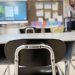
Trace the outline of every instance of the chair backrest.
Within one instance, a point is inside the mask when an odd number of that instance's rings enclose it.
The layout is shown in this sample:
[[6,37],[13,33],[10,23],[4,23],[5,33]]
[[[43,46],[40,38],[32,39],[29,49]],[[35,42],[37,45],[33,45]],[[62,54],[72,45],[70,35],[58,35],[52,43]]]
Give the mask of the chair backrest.
[[25,33],[35,33],[35,28],[33,27],[26,27],[25,29]]
[[[43,43],[51,46],[54,52],[55,56],[55,61],[56,63],[64,58],[66,49],[65,47],[65,43],[63,41],[54,39],[20,39],[18,40],[13,40],[8,42],[5,46],[5,54],[8,60],[12,61],[13,63],[14,61],[14,56],[16,48],[20,46],[20,45],[33,44],[39,44]],[[50,62],[49,51],[44,49],[43,50],[39,49],[40,50],[36,49],[38,50],[22,50],[19,55],[20,55],[20,56],[19,60],[20,58],[20,63],[19,61],[20,65],[28,65],[26,66],[31,65],[36,66],[34,65],[39,66],[44,66],[52,64]]]

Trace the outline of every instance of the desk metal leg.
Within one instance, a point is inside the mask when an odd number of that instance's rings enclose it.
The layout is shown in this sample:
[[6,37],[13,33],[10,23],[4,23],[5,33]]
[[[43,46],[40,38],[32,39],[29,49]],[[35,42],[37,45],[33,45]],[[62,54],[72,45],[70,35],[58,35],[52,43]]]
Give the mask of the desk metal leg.
[[10,64],[8,67],[8,75],[10,75]]
[[72,54],[73,42],[68,42],[66,43],[67,49],[66,54],[65,67],[65,75],[69,75],[70,70],[69,72],[70,69],[70,65],[72,56]]
[[65,75],[69,75],[70,69],[70,61],[65,61]]

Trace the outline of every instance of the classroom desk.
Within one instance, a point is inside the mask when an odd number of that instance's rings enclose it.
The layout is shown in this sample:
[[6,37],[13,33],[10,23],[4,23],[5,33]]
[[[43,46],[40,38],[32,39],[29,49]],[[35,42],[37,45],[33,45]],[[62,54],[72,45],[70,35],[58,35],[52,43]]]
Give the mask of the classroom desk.
[[59,39],[63,41],[75,41],[75,31],[71,32],[67,32],[61,33],[30,33],[26,34],[28,33],[22,34],[6,34],[0,35],[0,44],[4,44],[8,42],[9,41],[19,39]]
[[13,34],[7,35],[9,34],[1,35],[0,36],[0,44],[4,44],[8,42],[9,41],[19,39],[59,39],[65,42],[66,42],[67,48],[66,54],[65,57],[67,61],[64,62],[68,64],[65,65],[65,75],[69,75],[69,69],[72,55],[72,51],[73,41],[75,41],[75,31],[71,32],[67,32],[61,33],[30,33],[26,34],[28,33],[24,34]]

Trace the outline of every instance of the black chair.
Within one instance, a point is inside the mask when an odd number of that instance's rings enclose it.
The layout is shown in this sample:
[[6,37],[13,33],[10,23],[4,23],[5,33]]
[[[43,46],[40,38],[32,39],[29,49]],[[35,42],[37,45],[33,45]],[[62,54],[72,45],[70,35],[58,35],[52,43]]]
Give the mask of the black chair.
[[33,27],[27,27],[23,29],[25,30],[25,33],[35,33],[35,28]]
[[[57,68],[57,66],[55,69],[55,63],[59,62],[60,61],[64,58],[66,49],[65,47],[65,43],[63,41],[54,39],[20,39],[18,40],[13,40],[8,42],[5,46],[5,54],[8,60],[9,60],[13,63],[15,64],[15,75],[59,75]],[[55,55],[55,60],[54,58]],[[52,64],[52,69],[51,67]],[[53,54],[54,52],[54,56]],[[19,54],[19,58],[18,56]],[[50,57],[51,55],[51,59]]]

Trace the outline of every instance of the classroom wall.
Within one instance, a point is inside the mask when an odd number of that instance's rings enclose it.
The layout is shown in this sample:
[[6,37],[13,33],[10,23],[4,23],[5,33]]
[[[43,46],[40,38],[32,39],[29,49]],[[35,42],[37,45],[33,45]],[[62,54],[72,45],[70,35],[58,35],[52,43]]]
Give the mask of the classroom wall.
[[[33,0],[28,0],[28,13],[29,19],[28,17],[29,21],[29,23],[30,25],[32,21],[37,20],[39,19],[37,18],[44,18],[42,19],[46,20],[45,17],[45,11],[46,11],[44,7],[43,8],[44,16],[38,16],[40,17],[36,16],[36,12],[37,10],[35,6],[36,2],[39,2],[36,0],[37,1]],[[58,11],[54,11],[54,12],[58,12],[59,15],[63,15],[63,2],[61,2],[58,0],[47,0],[43,1],[40,1],[40,2],[45,4],[46,3],[51,3],[55,1],[56,2],[58,2],[59,8],[58,6]],[[52,16],[53,10],[51,9],[49,9],[48,12],[51,11],[51,18]]]
[[[35,0],[28,0],[28,18],[29,24],[14,24],[4,25],[1,27],[0,28],[0,34],[5,34],[10,33],[8,34],[14,33],[12,34],[16,33],[19,33],[18,29],[19,31],[19,28],[23,28],[28,25],[31,25],[31,23],[33,20],[37,20],[35,8]],[[63,10],[64,17],[67,17],[69,13],[66,12],[70,10],[68,9],[69,5],[69,0],[62,0],[64,1],[63,5],[64,3],[63,8],[64,12]],[[49,1],[50,0],[48,0],[48,1]],[[61,7],[62,7],[62,6],[61,5]],[[60,9],[61,9],[61,8],[60,7]],[[62,12],[62,11],[61,10],[61,12]]]

